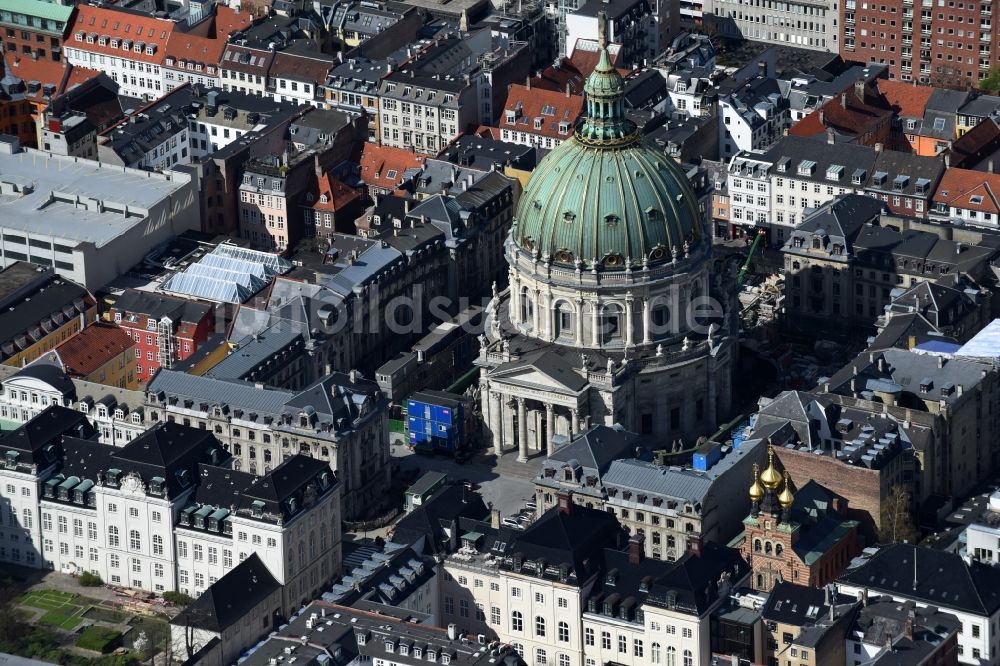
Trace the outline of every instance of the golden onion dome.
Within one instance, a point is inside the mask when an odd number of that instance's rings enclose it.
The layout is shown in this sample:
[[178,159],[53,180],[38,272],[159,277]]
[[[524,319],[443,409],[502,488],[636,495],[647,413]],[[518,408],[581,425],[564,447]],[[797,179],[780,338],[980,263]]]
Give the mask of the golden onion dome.
[[749,495],[752,502],[758,503],[764,498],[764,491],[758,480],[759,467],[757,463],[753,463],[753,482],[749,489]]
[[779,473],[774,464],[774,453],[773,448],[770,444],[768,447],[768,466],[760,476],[760,481],[764,488],[772,491],[778,488],[782,481],[782,475]]
[[784,488],[778,497],[778,501],[782,508],[786,509],[790,508],[794,501],[794,495],[789,486],[789,475],[786,470],[784,477]]

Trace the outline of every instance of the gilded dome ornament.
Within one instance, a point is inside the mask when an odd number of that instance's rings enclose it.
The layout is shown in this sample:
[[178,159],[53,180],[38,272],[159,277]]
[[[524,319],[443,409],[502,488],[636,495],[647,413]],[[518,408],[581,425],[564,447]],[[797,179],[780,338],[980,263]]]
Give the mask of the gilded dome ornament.
[[794,501],[794,495],[791,491],[789,483],[790,483],[790,474],[785,470],[784,477],[784,488],[778,497],[778,501],[781,507],[786,510],[790,508]]
[[756,504],[762,500],[764,496],[764,491],[758,480],[759,468],[759,464],[755,463],[753,465],[753,482],[749,489],[749,495],[752,502]]
[[769,491],[774,491],[778,488],[782,481],[782,475],[779,473],[774,464],[774,453],[773,446],[768,444],[768,466],[761,475],[760,480],[764,488]]

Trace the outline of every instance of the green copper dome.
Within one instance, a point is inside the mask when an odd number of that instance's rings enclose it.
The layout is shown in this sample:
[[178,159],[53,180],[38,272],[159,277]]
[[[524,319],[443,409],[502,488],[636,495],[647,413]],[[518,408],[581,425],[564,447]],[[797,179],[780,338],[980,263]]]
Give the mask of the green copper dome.
[[584,86],[587,97],[586,116],[571,138],[549,153],[534,170],[520,198],[512,238],[519,248],[556,264],[613,269],[647,266],[670,261],[676,252],[680,255],[701,239],[703,229],[697,200],[684,173],[662,151],[641,139],[635,125],[625,117],[623,78],[612,65],[606,49],[603,17],[599,17],[600,35],[600,61]]

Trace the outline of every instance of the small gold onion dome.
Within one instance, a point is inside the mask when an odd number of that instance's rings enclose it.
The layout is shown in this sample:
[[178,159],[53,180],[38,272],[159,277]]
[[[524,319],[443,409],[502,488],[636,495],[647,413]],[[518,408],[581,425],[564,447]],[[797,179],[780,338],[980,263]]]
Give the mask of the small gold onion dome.
[[749,489],[749,495],[752,502],[758,503],[764,498],[764,491],[758,480],[759,468],[759,464],[755,463],[753,465],[753,482]]
[[790,508],[794,500],[794,496],[789,486],[789,473],[786,471],[784,475],[784,488],[778,497],[778,501],[782,508],[786,509]]
[[760,481],[764,488],[772,491],[778,488],[782,481],[782,476],[775,467],[774,462],[774,452],[773,448],[769,443],[768,450],[768,466],[760,476]]

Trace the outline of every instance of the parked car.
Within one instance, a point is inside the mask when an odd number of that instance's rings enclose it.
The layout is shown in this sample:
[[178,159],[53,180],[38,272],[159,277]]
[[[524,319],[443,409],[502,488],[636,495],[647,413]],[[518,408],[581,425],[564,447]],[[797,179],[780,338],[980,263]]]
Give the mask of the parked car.
[[521,527],[521,525],[517,518],[507,517],[502,519],[501,523],[510,527]]

